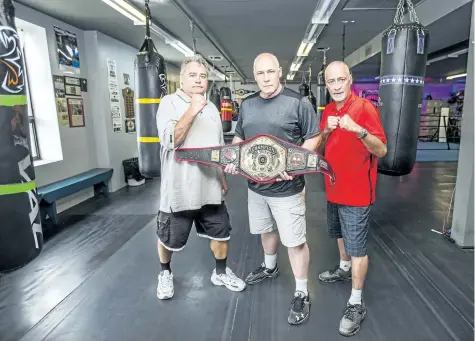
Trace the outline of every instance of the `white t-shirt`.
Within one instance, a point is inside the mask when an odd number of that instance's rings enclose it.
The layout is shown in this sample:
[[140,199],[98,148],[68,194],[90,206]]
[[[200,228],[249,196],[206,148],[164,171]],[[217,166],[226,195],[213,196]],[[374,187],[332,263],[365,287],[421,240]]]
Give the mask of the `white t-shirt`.
[[[190,106],[190,97],[179,88],[174,94],[167,95],[162,98],[157,113],[157,125],[161,146],[160,156],[161,160],[161,171],[160,210],[167,213],[188,210],[200,209],[203,205],[214,204],[221,204],[223,200],[221,180],[216,167],[194,163],[175,160],[174,135],[174,129],[176,124]],[[223,131],[219,111],[213,103],[209,102],[196,117],[184,141],[178,148],[194,148],[224,145]]]

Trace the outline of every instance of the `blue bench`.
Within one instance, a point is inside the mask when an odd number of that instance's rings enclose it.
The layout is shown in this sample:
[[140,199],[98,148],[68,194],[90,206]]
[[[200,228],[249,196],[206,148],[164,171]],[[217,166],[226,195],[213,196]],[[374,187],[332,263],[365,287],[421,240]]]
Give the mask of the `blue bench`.
[[56,202],[61,199],[80,191],[94,186],[94,197],[103,194],[107,197],[109,193],[108,183],[111,178],[114,170],[110,168],[96,168],[88,171],[38,188],[38,194],[40,206],[41,218],[44,222],[48,216],[54,225],[59,224],[59,220],[56,208]]

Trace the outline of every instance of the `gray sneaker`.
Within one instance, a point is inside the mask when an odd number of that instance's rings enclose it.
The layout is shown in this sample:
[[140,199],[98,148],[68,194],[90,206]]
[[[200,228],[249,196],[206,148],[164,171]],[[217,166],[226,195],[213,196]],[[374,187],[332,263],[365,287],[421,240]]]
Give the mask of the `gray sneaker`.
[[360,329],[362,322],[366,316],[367,312],[363,300],[362,304],[352,305],[348,303],[343,316],[340,322],[339,333],[344,336],[352,336],[358,333]]
[[346,271],[342,269],[341,269],[338,264],[334,269],[323,272],[319,275],[319,277],[320,281],[330,283],[330,282],[343,281],[350,281],[352,277],[351,270]]

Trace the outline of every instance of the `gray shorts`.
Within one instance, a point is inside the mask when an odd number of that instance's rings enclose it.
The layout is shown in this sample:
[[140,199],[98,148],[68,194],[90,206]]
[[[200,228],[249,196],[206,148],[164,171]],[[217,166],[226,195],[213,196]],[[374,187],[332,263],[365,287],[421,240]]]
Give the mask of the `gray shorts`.
[[331,202],[327,202],[327,213],[328,233],[333,238],[343,238],[345,251],[348,256],[361,257],[365,256],[367,253],[367,237],[369,226],[369,219],[371,208],[371,206],[349,206],[337,204]]
[[278,230],[282,244],[287,247],[296,247],[306,242],[306,219],[305,214],[306,210],[305,201],[305,190],[297,194],[286,197],[271,197],[263,196],[251,190],[248,190],[248,205],[250,232],[253,234],[261,234]]

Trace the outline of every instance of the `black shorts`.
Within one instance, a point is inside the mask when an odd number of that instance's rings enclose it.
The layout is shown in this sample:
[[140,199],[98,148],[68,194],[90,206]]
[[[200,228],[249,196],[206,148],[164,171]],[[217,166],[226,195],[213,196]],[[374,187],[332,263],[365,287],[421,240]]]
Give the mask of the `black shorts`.
[[159,211],[157,218],[157,233],[160,243],[168,249],[172,251],[181,251],[185,246],[189,237],[193,223],[194,223],[198,236],[220,241],[225,241],[230,239],[231,226],[226,206],[224,202],[220,205],[206,205],[198,210],[192,210],[169,213]]
[[327,202],[327,213],[328,233],[333,238],[343,238],[345,251],[348,256],[361,257],[365,256],[367,253],[367,237],[369,226],[369,219],[371,208],[371,206],[349,206],[337,204],[331,202]]

